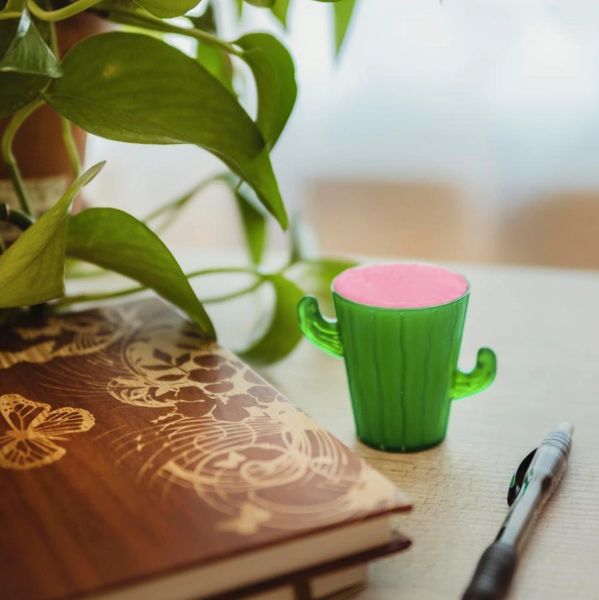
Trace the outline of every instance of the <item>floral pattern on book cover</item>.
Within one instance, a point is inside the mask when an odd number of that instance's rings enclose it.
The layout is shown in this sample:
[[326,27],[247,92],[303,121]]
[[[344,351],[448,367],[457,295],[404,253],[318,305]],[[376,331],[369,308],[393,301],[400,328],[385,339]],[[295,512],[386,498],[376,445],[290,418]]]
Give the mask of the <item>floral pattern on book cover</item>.
[[[160,485],[165,495],[174,487],[188,489],[220,515],[213,527],[243,536],[253,534],[262,529],[299,529],[321,525],[344,516],[348,518],[392,507],[398,502],[395,487],[351,452],[230,352],[203,337],[191,326],[157,301],[144,301],[113,308],[49,317],[38,327],[20,327],[12,333],[12,346],[0,348],[0,370],[12,368],[24,362],[35,363],[37,385],[91,406],[100,399],[113,401],[115,412],[120,405],[145,414],[144,426],[125,433],[126,424],[101,432],[111,440],[115,466],[136,461],[139,485]],[[310,503],[304,497],[301,503],[285,490],[292,485],[310,487]],[[103,417],[95,410],[98,429]]]

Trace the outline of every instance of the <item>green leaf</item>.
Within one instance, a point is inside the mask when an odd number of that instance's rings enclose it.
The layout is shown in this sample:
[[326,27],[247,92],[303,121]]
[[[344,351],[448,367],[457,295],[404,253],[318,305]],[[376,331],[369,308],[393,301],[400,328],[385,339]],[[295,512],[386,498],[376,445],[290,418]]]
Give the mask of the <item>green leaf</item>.
[[199,63],[228,90],[235,95],[232,80],[234,70],[232,62],[228,53],[221,49],[201,42],[198,39],[197,46],[196,57]]
[[64,272],[65,250],[69,209],[74,198],[83,186],[93,179],[106,163],[101,162],[95,165],[85,172],[70,185],[55,205],[19,236],[15,242],[0,256],[0,308],[6,308],[38,304],[63,295],[64,291]]
[[271,7],[271,11],[276,18],[280,21],[284,28],[287,28],[287,17],[290,4],[290,0],[275,0],[275,4]]
[[25,75],[20,73],[0,72],[0,118],[10,115],[39,97],[42,91],[50,80],[48,77],[43,76]]
[[240,355],[245,359],[260,363],[270,363],[281,359],[290,353],[296,346],[302,337],[297,320],[297,305],[300,299],[304,296],[304,292],[294,283],[280,275],[270,275],[267,280],[272,284],[275,294],[275,305],[272,319],[268,328],[264,335]]
[[236,9],[236,13],[237,19],[241,19],[243,15],[243,0],[235,0]]
[[50,80],[50,76],[56,76],[60,71],[55,58],[51,53],[27,13],[23,12],[21,18],[0,21],[0,101],[0,118],[10,115],[38,97]]
[[260,7],[270,7],[274,4],[275,0],[244,0],[248,3],[255,6]]
[[300,284],[307,293],[322,297],[330,296],[332,282],[337,275],[350,268],[356,266],[356,262],[344,259],[326,258],[321,259],[305,260],[298,262],[289,269],[287,273],[290,277],[293,273],[293,279]]
[[207,314],[177,262],[160,238],[145,225],[124,211],[111,208],[90,208],[71,218],[68,229],[67,256],[88,262],[124,275],[152,289],[159,295],[181,309],[196,323],[203,333],[211,337],[215,336],[214,328]]
[[26,32],[22,25],[23,21],[23,14],[19,18],[0,20],[0,57],[3,58],[7,51],[16,39],[23,36]]
[[[231,59],[228,53],[222,49],[206,43],[196,40],[196,57],[199,62],[206,70],[223,84],[231,93],[235,94],[232,82],[233,72],[233,67]],[[213,5],[208,3],[207,7],[202,15],[196,16],[186,16],[195,28],[211,33],[216,33],[217,28]]]
[[306,293],[317,297],[324,312],[334,314],[334,309],[332,295],[331,291],[332,283],[335,277],[347,269],[357,265],[355,262],[342,259],[324,258],[325,259],[303,260],[294,264],[285,271],[285,275],[301,287]]
[[201,15],[188,15],[187,18],[195,28],[203,30],[210,33],[216,33],[217,31],[216,21],[213,6],[210,2],[204,11]]
[[280,135],[293,109],[297,94],[297,85],[295,79],[295,67],[289,51],[274,36],[264,33],[254,33],[243,36],[235,42],[244,50],[241,57],[248,64],[252,71],[256,82],[258,101],[257,123],[268,146],[272,148]]
[[266,217],[256,206],[254,201],[248,191],[242,188],[236,187],[234,190],[235,196],[240,214],[248,251],[253,264],[257,265],[261,262],[264,252],[266,237]]
[[135,3],[144,8],[149,12],[161,18],[167,18],[181,16],[199,4],[200,0],[135,0]]
[[[11,42],[5,50],[0,61],[0,72],[12,72],[33,75],[40,75],[48,77],[61,77],[61,72],[58,61],[42,37],[26,11],[24,11],[21,15]],[[4,36],[7,28],[0,28],[0,36]]]
[[350,25],[356,2],[356,0],[339,0],[333,5],[334,17],[334,27],[335,49],[336,54],[339,54],[341,49]]
[[287,216],[262,135],[259,130],[231,93],[192,58],[163,42],[143,35],[119,32],[112,32],[94,36],[77,44],[62,61],[63,77],[52,81],[44,96],[49,104],[66,118],[89,132],[109,139],[137,143],[160,144],[190,143],[203,147],[218,157],[253,188],[264,205],[285,229],[287,225]]
[[307,242],[305,238],[309,235],[310,229],[305,226],[301,219],[295,218],[291,220],[289,231],[289,263],[292,264],[309,258],[312,253],[310,248],[306,248],[310,241],[310,237]]

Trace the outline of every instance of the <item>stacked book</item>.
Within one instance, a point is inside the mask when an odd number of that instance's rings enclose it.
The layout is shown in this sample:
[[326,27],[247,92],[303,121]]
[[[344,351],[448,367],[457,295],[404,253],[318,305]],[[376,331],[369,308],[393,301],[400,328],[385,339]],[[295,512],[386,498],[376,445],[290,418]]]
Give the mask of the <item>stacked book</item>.
[[0,555],[3,597],[22,600],[91,597],[111,600],[216,598],[289,599],[323,599],[364,584],[368,561],[406,548],[410,542],[392,528],[391,514],[409,509],[409,501],[388,481],[290,402],[236,357],[213,342],[203,339],[189,323],[158,301],[146,300],[97,310],[61,315],[38,315],[0,332]]

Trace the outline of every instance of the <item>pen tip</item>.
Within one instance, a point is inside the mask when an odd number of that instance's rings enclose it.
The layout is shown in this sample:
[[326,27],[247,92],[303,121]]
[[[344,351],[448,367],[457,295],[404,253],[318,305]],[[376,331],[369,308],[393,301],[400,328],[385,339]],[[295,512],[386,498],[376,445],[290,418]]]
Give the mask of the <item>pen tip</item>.
[[567,422],[563,422],[558,426],[558,430],[562,431],[566,433],[571,436],[572,435],[574,431],[574,427],[572,423]]

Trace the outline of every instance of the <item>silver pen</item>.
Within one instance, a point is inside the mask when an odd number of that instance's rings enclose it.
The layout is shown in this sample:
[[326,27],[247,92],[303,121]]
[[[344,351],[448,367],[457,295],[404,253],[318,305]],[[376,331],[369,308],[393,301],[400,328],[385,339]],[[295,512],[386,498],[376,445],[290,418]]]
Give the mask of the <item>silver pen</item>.
[[563,422],[557,429],[549,434],[538,448],[527,456],[518,468],[512,480],[508,494],[508,503],[511,507],[495,541],[484,552],[477,566],[470,583],[463,595],[463,600],[499,600],[505,597],[515,570],[519,555],[542,507],[554,490],[566,469],[572,441],[573,425]]

